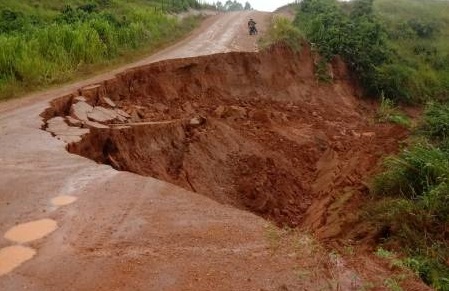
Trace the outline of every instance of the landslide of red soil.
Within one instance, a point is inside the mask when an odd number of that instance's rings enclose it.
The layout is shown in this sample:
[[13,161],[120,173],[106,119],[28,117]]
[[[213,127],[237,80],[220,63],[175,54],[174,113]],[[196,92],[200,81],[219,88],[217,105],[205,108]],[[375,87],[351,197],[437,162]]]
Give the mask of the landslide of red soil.
[[130,70],[102,84],[95,94],[77,92],[53,102],[53,109],[47,112],[47,117],[58,115],[65,116],[74,96],[84,94],[94,106],[102,95],[109,97],[122,109],[133,116],[133,122],[122,127],[112,126],[108,129],[93,129],[81,142],[69,144],[69,151],[112,166],[119,170],[128,171],[161,179],[207,196],[220,202],[251,211],[282,224],[293,226],[301,225],[312,228],[324,239],[340,234],[353,218],[351,207],[365,190],[364,181],[375,169],[381,158],[395,151],[400,141],[407,135],[406,129],[393,125],[373,123],[374,107],[356,97],[357,91],[343,63],[336,58],[329,69],[335,81],[331,84],[317,83],[314,70],[315,56],[306,45],[299,54],[285,47],[277,46],[267,51],[256,53],[230,53],[161,62]]

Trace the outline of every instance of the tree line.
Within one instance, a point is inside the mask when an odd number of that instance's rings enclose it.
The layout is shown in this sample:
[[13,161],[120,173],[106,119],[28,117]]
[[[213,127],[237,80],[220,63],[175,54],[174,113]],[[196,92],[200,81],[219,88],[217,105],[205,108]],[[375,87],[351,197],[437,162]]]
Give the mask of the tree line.
[[243,5],[243,4],[235,0],[233,1],[229,0],[224,3],[220,1],[217,2],[212,4],[217,10],[222,11],[234,11],[251,10],[253,9],[251,5],[248,1]]

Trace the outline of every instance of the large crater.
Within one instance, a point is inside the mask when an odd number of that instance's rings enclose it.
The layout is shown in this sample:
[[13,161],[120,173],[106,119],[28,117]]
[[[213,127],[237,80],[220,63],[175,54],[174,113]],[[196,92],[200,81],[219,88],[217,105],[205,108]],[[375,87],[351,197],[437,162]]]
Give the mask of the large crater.
[[343,63],[336,59],[328,69],[333,78],[333,84],[318,84],[314,72],[316,57],[306,45],[299,54],[281,46],[277,46],[267,51],[258,53],[232,53],[160,62],[121,73],[114,78],[54,100],[44,114],[47,130],[67,142],[69,151],[121,170],[158,178],[239,208],[246,209],[284,225],[295,226],[306,223],[316,228],[326,224],[333,224],[332,215],[323,216],[340,197],[351,198],[346,193],[365,190],[363,181],[373,170],[381,157],[396,150],[398,142],[407,134],[401,127],[373,123],[374,108],[367,102],[356,98],[356,89]]

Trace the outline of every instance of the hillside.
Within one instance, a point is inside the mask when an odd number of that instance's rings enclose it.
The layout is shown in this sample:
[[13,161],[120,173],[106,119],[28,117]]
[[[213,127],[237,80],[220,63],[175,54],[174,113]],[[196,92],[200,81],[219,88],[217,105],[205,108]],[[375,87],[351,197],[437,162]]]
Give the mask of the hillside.
[[337,54],[342,56],[350,63],[364,88],[366,96],[382,96],[404,102],[421,102],[433,99],[447,99],[449,95],[449,58],[448,54],[449,38],[448,1],[419,1],[411,0],[391,1],[377,0],[379,1],[363,0],[349,2],[325,1],[317,0],[303,2],[301,11],[298,16],[295,23],[303,30],[306,36],[311,42],[316,43],[320,53],[328,59]]
[[[398,252],[402,258],[395,263],[412,269],[428,284],[438,290],[449,290],[449,188],[447,183],[449,175],[449,70],[449,2],[433,0],[428,1],[408,0],[391,1],[385,0],[357,0],[349,2],[340,2],[332,0],[303,0],[299,6],[294,23],[319,54],[315,67],[318,79],[325,82],[333,82],[326,69],[329,63],[338,56],[343,58],[351,69],[354,78],[363,91],[360,95],[380,101],[377,117],[372,121],[376,123],[396,123],[409,128],[414,135],[404,143],[404,149],[396,156],[387,158],[370,184],[370,193],[365,198],[360,224],[369,225],[378,231],[374,244],[380,247],[378,254],[389,258],[396,257],[391,252]],[[413,104],[424,112],[422,118],[411,122],[398,105]]]
[[395,53],[395,63],[396,67],[394,71],[409,76],[402,79],[395,79],[403,82],[405,88],[399,93],[406,98],[417,100],[426,100],[435,98],[444,99],[449,98],[449,1],[435,1],[401,0],[397,1],[377,0],[374,3],[374,10],[387,30],[389,43]]
[[193,28],[196,23],[196,18],[189,18],[179,21],[167,13],[181,11],[191,7],[201,7],[196,1],[170,1],[170,5],[161,7],[160,2],[137,0],[130,1],[116,0],[76,1],[69,0],[59,1],[19,1],[1,0],[0,5],[0,100],[10,98],[27,91],[49,85],[63,82],[90,72],[94,65],[97,69],[124,56],[129,56],[143,50],[149,51],[179,37]]

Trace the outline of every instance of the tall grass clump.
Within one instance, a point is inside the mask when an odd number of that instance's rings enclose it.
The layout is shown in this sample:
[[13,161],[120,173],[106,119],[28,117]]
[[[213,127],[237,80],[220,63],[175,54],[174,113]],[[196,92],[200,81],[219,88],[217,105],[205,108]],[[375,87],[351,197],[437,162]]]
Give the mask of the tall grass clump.
[[426,107],[425,112],[424,123],[422,127],[424,133],[429,137],[436,140],[445,141],[449,139],[449,104],[447,103],[430,102]]
[[429,144],[418,144],[405,150],[397,156],[386,159],[384,166],[386,171],[376,177],[374,185],[374,192],[378,194],[387,195],[393,197],[400,197],[414,200],[422,198],[434,188],[443,183],[449,178],[449,161],[445,152],[438,148]]
[[378,121],[381,122],[388,122],[395,123],[401,125],[405,127],[410,127],[411,125],[410,119],[398,109],[395,105],[394,101],[383,96],[382,95],[380,105],[376,115]]

